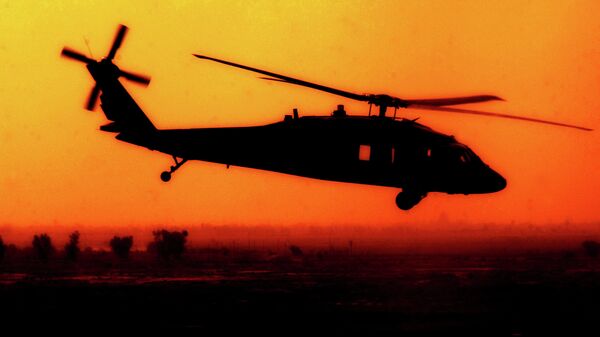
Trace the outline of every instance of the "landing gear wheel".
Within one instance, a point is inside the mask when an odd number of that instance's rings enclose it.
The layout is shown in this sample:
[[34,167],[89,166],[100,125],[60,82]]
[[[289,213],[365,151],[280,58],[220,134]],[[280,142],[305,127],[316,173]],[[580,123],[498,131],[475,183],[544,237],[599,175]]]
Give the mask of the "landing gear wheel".
[[171,178],[171,173],[167,171],[165,171],[161,173],[160,177],[163,182],[169,182]]
[[165,171],[161,173],[160,177],[163,182],[167,182],[170,181],[172,174],[173,173],[178,169],[185,163],[187,162],[187,159],[184,159],[178,160],[177,157],[173,156],[173,161],[174,159],[175,165],[171,166],[169,171]]
[[417,193],[411,192],[406,192],[405,191],[398,193],[398,194],[396,198],[396,205],[401,209],[406,211],[411,209],[412,208],[422,200],[426,195],[426,194]]

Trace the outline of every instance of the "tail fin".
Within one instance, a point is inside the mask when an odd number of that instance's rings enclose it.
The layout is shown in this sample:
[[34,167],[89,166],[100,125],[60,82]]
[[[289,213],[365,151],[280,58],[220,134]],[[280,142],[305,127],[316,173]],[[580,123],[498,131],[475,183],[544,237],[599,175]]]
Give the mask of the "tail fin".
[[111,123],[101,126],[100,129],[109,132],[130,132],[143,133],[155,131],[157,130],[150,120],[117,79],[113,79],[103,83],[98,83],[102,93],[100,97],[101,104],[101,108],[107,118]]

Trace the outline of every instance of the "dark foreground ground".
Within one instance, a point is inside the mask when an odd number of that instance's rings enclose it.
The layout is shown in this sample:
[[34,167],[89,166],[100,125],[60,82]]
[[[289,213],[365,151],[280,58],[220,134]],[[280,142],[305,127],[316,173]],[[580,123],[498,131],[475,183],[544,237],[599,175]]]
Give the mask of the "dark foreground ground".
[[268,335],[374,335],[443,336],[456,334],[490,336],[569,335],[600,336],[600,260],[558,253],[537,253],[502,255],[485,254],[481,256],[417,255],[324,253],[295,256],[262,252],[197,252],[188,253],[184,260],[170,263],[160,262],[144,253],[134,254],[129,261],[119,261],[107,253],[87,253],[76,263],[68,263],[58,259],[45,263],[16,258],[0,264],[0,318],[3,328],[40,329],[87,332],[133,330],[169,330],[174,334],[182,333],[227,335],[233,333]]

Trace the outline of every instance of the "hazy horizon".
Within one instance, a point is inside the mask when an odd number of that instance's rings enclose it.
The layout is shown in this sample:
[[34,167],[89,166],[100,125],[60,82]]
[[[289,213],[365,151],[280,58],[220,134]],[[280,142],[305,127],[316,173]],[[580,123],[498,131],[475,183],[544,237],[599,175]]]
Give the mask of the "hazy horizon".
[[81,246],[97,249],[109,249],[108,241],[114,236],[134,235],[134,249],[143,250],[152,239],[152,231],[157,229],[180,230],[186,229],[189,233],[188,242],[189,247],[236,247],[242,249],[277,249],[293,243],[310,249],[345,248],[352,242],[353,250],[357,251],[424,252],[453,252],[462,253],[470,251],[502,251],[510,252],[535,249],[577,249],[582,240],[600,240],[600,223],[586,224],[573,224],[567,222],[543,226],[528,224],[465,224],[447,223],[442,230],[416,225],[406,224],[393,226],[357,225],[291,225],[279,226],[267,225],[259,226],[203,224],[184,226],[88,226],[84,225],[70,226],[43,225],[23,227],[5,224],[0,226],[0,235],[7,244],[13,243],[20,247],[31,246],[31,239],[34,234],[49,233],[56,247],[60,248],[67,240],[70,233],[76,230],[81,233]]

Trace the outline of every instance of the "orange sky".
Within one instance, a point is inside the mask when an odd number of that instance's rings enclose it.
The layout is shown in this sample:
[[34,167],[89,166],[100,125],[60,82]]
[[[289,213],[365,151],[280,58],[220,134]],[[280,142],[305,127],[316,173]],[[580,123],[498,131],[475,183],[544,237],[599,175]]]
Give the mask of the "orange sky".
[[172,163],[169,156],[113,140],[114,135],[97,131],[105,122],[103,114],[82,109],[93,82],[83,65],[59,57],[63,45],[87,53],[86,38],[96,59],[106,55],[119,22],[131,28],[115,61],[121,68],[153,76],[148,89],[126,82],[126,86],[158,128],[210,127],[265,124],[280,120],[296,106],[302,114],[329,114],[336,104],[345,104],[351,114],[367,114],[368,106],[304,88],[260,81],[251,73],[192,58],[191,53],[201,53],[360,93],[384,93],[406,98],[434,97],[480,93],[500,95],[508,102],[473,105],[469,108],[517,114],[600,128],[600,1],[418,1],[181,1],[131,1],[127,4],[110,1],[0,1],[0,173],[0,226],[15,228],[86,224],[98,228],[103,226],[215,224],[280,225],[306,224],[383,226],[410,223],[436,228],[438,219],[471,223],[600,223],[600,131],[586,132],[521,122],[411,110],[402,113],[468,144],[482,159],[508,179],[508,189],[496,194],[469,196],[431,195],[409,213],[395,207],[396,189],[320,181],[260,171],[200,162],[187,163],[168,185],[161,182],[158,175]]

